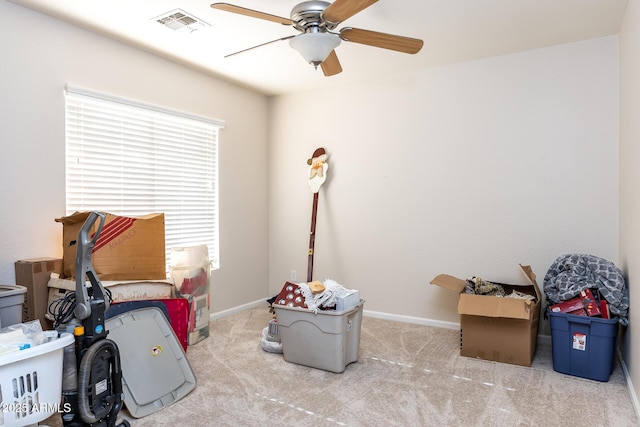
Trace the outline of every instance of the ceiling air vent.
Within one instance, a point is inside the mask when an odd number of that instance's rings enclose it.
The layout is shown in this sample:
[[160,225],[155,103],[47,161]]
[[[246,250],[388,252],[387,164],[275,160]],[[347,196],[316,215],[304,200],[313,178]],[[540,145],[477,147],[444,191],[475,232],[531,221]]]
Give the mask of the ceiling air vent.
[[211,25],[180,9],[176,9],[153,19],[159,23],[175,31],[180,31],[178,32],[187,31],[192,32],[198,29],[210,26]]

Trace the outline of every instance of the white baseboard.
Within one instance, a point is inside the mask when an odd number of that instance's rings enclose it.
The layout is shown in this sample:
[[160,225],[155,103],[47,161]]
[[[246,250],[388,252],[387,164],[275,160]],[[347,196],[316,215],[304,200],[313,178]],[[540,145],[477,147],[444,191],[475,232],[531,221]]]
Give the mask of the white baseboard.
[[619,358],[621,365],[625,378],[625,380],[627,387],[637,418],[640,419],[640,403],[637,395],[635,392],[628,368],[627,368],[626,364],[622,358]]
[[455,322],[448,322],[440,321],[424,318],[379,312],[367,310],[364,310],[362,315],[370,317],[402,322],[423,325],[458,330],[460,329],[460,324]]
[[210,313],[210,320],[214,320],[222,318],[240,312],[253,308],[256,308],[260,306],[264,306],[265,310],[268,310],[268,306],[266,301],[269,297],[245,304],[225,310],[213,313]]

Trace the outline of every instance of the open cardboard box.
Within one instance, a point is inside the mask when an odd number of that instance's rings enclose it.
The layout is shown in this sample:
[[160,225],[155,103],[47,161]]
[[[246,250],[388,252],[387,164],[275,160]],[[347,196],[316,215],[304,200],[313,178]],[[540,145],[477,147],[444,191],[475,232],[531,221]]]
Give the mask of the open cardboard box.
[[[105,213],[105,221],[104,226],[93,248],[92,257],[92,265],[100,281],[165,280],[167,277],[166,266],[164,213],[157,213],[135,217],[127,217]],[[80,230],[91,212],[86,211],[55,219],[55,221],[63,224],[63,277],[70,279],[75,278],[77,240]],[[91,238],[99,226],[96,222],[90,232]]]
[[430,283],[459,293],[458,312],[460,316],[461,338],[461,355],[471,357],[530,367],[536,350],[541,301],[541,294],[531,267],[519,265],[530,282],[530,285],[513,285],[500,283],[508,295],[514,290],[530,295],[535,296],[535,300],[520,299],[470,294],[464,293],[466,281],[443,273],[437,276]]

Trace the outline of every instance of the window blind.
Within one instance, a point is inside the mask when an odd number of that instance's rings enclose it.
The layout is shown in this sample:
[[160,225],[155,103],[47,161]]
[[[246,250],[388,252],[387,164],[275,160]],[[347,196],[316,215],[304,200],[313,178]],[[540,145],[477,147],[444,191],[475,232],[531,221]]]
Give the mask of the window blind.
[[218,134],[224,122],[165,108],[77,88],[67,85],[66,90],[66,209],[68,214],[78,211],[96,210],[124,216],[135,216],[158,212],[164,212],[167,264],[170,260],[171,248],[207,244],[212,268],[219,268],[218,209]]

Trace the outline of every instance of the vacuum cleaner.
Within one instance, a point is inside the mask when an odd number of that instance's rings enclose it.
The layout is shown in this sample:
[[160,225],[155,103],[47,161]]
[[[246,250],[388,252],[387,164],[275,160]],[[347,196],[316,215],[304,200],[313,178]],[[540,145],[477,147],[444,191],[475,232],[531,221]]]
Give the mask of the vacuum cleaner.
[[[105,214],[100,212],[91,212],[80,230],[77,242],[75,293],[69,293],[72,300],[67,305],[66,313],[57,313],[57,330],[72,331],[75,337],[75,343],[64,349],[63,368],[62,400],[64,411],[62,415],[63,426],[76,427],[130,427],[126,419],[117,425],[117,417],[123,406],[124,396],[122,385],[122,375],[119,350],[115,342],[107,338],[108,332],[105,327],[105,314],[111,303],[110,295],[97,277],[92,265],[92,251],[105,223]],[[97,230],[91,238],[90,231],[98,219],[100,220]],[[87,286],[85,277],[89,279],[91,287]]]

